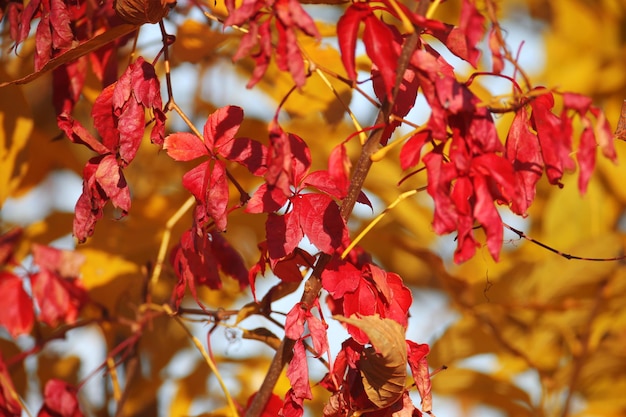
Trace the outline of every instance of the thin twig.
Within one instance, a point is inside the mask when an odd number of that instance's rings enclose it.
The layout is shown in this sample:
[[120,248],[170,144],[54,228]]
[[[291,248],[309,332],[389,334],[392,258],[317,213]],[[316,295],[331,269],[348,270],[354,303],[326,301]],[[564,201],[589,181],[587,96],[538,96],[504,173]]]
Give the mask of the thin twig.
[[165,312],[175,319],[176,321],[192,341],[215,376],[224,394],[232,416],[237,416],[238,414],[237,408],[223,379],[215,363],[202,344],[191,332],[176,313],[171,308],[169,305],[166,304],[161,307]]
[[626,259],[626,255],[624,255],[613,257],[600,258],[588,257],[584,257],[573,255],[566,253],[560,251],[537,240],[527,235],[523,232],[503,222],[503,226],[518,235],[519,237],[529,241],[536,245],[541,247],[566,259],[570,260],[574,260],[591,261],[597,262],[618,261]]

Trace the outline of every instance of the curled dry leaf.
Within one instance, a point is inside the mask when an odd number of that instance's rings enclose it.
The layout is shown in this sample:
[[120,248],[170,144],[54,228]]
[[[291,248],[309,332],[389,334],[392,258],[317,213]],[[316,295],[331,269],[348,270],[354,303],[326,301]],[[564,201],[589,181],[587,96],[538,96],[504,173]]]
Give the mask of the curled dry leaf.
[[381,409],[393,404],[401,398],[405,390],[407,352],[404,327],[396,321],[381,317],[377,315],[358,317],[354,315],[348,318],[338,315],[332,317],[341,322],[353,325],[366,333],[370,340],[372,347],[365,348],[360,360],[359,365],[365,391],[369,400]]

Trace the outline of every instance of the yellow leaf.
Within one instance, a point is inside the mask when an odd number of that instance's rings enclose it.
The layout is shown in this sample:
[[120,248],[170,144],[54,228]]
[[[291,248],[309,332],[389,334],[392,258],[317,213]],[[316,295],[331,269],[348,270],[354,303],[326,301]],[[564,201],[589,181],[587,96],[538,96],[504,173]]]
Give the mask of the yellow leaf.
[[[607,191],[605,187],[597,181],[591,181],[587,192],[584,196],[580,196],[577,186],[575,176],[570,175],[563,179],[565,185],[562,189],[552,192],[541,214],[542,228],[542,235],[547,237],[545,243],[562,251],[570,250],[573,246],[592,238],[604,235],[607,231],[611,231],[621,211],[620,207]],[[587,249],[576,255],[587,256],[608,256],[591,246],[587,245]]]
[[[20,87],[13,85],[0,89],[0,208],[6,199],[18,186],[27,169],[27,160],[28,142],[33,126],[32,114],[29,106]],[[0,80],[9,77],[0,65]]]
[[175,61],[180,61],[193,63],[197,63],[210,57],[214,52],[229,36],[223,33],[211,29],[208,24],[199,22],[192,19],[186,19],[178,28],[177,39],[172,48],[173,52],[172,56]]
[[44,382],[54,378],[61,379],[71,384],[78,384],[78,371],[80,370],[81,360],[78,356],[68,356],[64,357],[57,353],[48,350],[43,354],[38,357],[37,376],[40,382]]
[[81,278],[92,299],[104,306],[111,312],[116,312],[118,307],[129,307],[123,303],[136,298],[141,288],[141,278],[139,275],[140,270],[139,266],[127,260],[120,256],[93,249],[80,249],[80,253],[86,256],[86,260],[81,269]]
[[449,327],[443,335],[432,346],[429,355],[429,363],[434,366],[451,366],[455,361],[464,359],[479,354],[492,352],[496,353],[500,351],[500,346],[490,333],[486,332],[486,328],[474,318],[470,316],[464,316]]
[[504,411],[504,415],[522,417],[535,415],[529,395],[524,391],[510,382],[469,369],[455,368],[449,368],[432,380],[433,390],[441,395],[454,395],[472,405],[489,405]]

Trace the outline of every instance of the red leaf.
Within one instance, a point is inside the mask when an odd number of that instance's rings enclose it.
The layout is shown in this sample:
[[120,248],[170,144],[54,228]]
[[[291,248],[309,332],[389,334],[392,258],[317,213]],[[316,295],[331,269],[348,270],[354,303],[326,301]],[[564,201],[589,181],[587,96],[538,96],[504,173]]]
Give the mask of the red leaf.
[[173,294],[173,302],[177,308],[180,303],[184,294],[185,286],[188,286],[195,301],[203,308],[204,308],[197,295],[196,285],[203,285],[216,290],[222,287],[218,269],[219,264],[214,253],[210,239],[208,234],[204,233],[200,235],[192,230],[187,230],[182,234],[179,245],[172,249],[170,256],[170,261],[178,280],[177,285]]
[[363,33],[363,42],[365,46],[367,54],[380,72],[383,80],[387,97],[391,99],[391,95],[396,79],[396,70],[399,56],[397,52],[394,48],[390,47],[389,40],[394,38],[394,34],[390,27],[373,14],[369,14],[364,19],[365,25],[365,29]]
[[216,229],[220,231],[225,231],[227,224],[227,208],[229,195],[228,184],[226,173],[226,169],[222,161],[216,160],[213,165],[210,178],[208,192],[206,196],[205,202],[207,209],[207,213],[212,217],[215,222]]
[[[258,26],[258,31],[251,31],[246,37],[251,34],[257,35],[257,38],[260,38],[258,42],[260,47],[258,52],[252,55],[255,62],[255,67],[250,80],[245,87],[252,88],[264,75],[269,65],[271,56],[273,50],[270,25],[271,21],[267,20]],[[235,61],[235,57],[239,52],[233,57]]]
[[[305,84],[306,79],[303,60],[300,49],[297,43],[296,33],[292,30],[284,25],[281,21],[277,21],[276,26],[278,34],[278,41],[276,49],[276,62],[279,69],[283,71],[288,70],[295,82],[296,86],[301,87]],[[278,4],[286,0],[278,0]]]
[[70,26],[71,24],[70,15],[67,9],[66,3],[62,0],[50,0],[50,22],[52,30],[52,46],[56,49],[62,49],[71,47],[74,36]]
[[197,200],[202,204],[205,200],[206,196],[206,191],[208,184],[207,174],[210,168],[210,162],[206,161],[188,171],[183,175],[182,182],[183,186],[194,195]]
[[422,411],[429,413],[432,409],[432,399],[430,375],[426,358],[429,352],[429,346],[425,344],[418,344],[407,339],[407,359],[418,391],[422,399],[421,404]]
[[300,220],[296,212],[291,211],[282,216],[274,214],[269,214],[266,224],[266,233],[268,249],[268,253],[271,259],[281,259],[291,254],[303,238],[304,234],[300,224]]
[[[614,163],[618,162],[617,156],[615,148],[614,137],[609,124],[603,112],[596,108],[592,107],[590,111],[596,118],[595,135],[597,143],[601,150],[603,155]],[[616,136],[619,132],[616,129]]]
[[121,113],[117,119],[117,128],[119,132],[119,148],[118,152],[122,162],[121,166],[123,167],[129,164],[135,157],[144,135],[145,127],[145,111],[141,104],[131,99],[124,107]]
[[168,135],[164,141],[163,148],[171,158],[177,161],[189,161],[202,156],[208,156],[209,154],[208,150],[203,141],[195,135],[187,132],[180,132]]
[[337,36],[342,60],[348,76],[351,80],[355,81],[357,76],[355,68],[355,52],[359,28],[361,21],[368,15],[372,13],[369,4],[361,2],[357,2],[351,4],[346,10],[337,23]]
[[577,158],[580,172],[578,182],[580,192],[585,193],[592,173],[595,166],[597,145],[595,139],[593,129],[588,127],[584,129],[581,134],[579,148],[577,154]]
[[471,180],[468,177],[464,176],[457,179],[450,194],[454,207],[449,208],[455,212],[457,222],[456,226],[457,232],[457,248],[454,255],[455,262],[460,263],[469,259],[473,256],[478,245],[474,238],[473,228],[474,224],[474,218],[472,205],[470,202],[473,196],[474,190]]
[[4,417],[20,417],[22,414],[21,404],[16,399],[17,392],[16,391],[10,375],[2,357],[2,353],[0,351],[0,414]]
[[[575,110],[578,114],[585,128],[581,134],[579,148],[577,154],[577,158],[580,171],[579,180],[579,189],[581,193],[585,193],[592,173],[595,166],[596,152],[596,147],[600,146],[604,155],[616,163],[616,156],[613,141],[613,136],[603,113],[598,109],[593,106],[591,98],[572,93],[563,93],[563,110],[561,115],[561,119],[566,126],[571,126],[571,118],[567,116],[567,111],[571,109]],[[590,112],[596,119],[595,125],[592,129],[592,123],[589,117]]]
[[351,263],[344,261],[338,261],[334,260],[329,263],[322,273],[322,286],[333,298],[338,299],[342,298],[346,293],[356,291],[356,290],[360,284],[361,276],[361,271]]
[[[372,316],[378,312],[378,295],[373,286],[361,278],[358,286],[355,292],[345,294],[342,301],[342,311],[333,311],[333,315],[339,313],[346,317],[350,317],[354,314],[361,316]],[[355,326],[348,324],[346,329],[354,339],[361,344],[365,344],[369,342],[369,338],[365,332]]]
[[309,313],[307,316],[307,322],[309,330],[313,344],[313,347],[316,353],[316,357],[319,357],[329,350],[328,339],[328,325],[323,322],[319,318],[315,316],[309,311]]
[[49,14],[44,14],[36,28],[35,37],[35,48],[34,65],[35,71],[41,71],[50,59],[52,55],[52,33],[50,25],[50,19]]
[[224,143],[220,143],[219,150],[219,154],[228,160],[236,162],[244,166],[253,174],[259,176],[264,175],[266,169],[267,149],[264,145],[257,141],[247,138],[234,138],[233,140]]
[[506,142],[506,158],[513,164],[516,186],[516,191],[513,197],[511,208],[513,212],[522,215],[526,214],[527,210],[535,199],[536,185],[542,174],[543,170],[543,163],[538,138],[528,128],[528,117],[526,109],[522,108],[517,113],[509,130]]
[[72,323],[76,321],[80,304],[72,304],[72,299],[70,294],[58,278],[51,272],[47,270],[42,270],[41,272],[31,275],[31,279],[33,290],[33,295],[40,309],[39,315],[39,319],[53,328],[62,322]]
[[46,384],[44,391],[44,404],[42,408],[38,413],[38,417],[82,417],[83,415],[78,402],[76,388],[63,381],[56,379],[51,379]]
[[[413,67],[409,67],[405,71],[396,96],[393,102],[392,112],[400,118],[406,116],[413,107],[416,101],[418,90],[420,86],[420,79]],[[378,99],[382,102],[386,97],[386,86],[376,65],[373,65],[372,70],[373,85],[374,91]],[[387,123],[381,138],[381,144],[385,145],[397,127],[401,125],[401,122],[394,120]],[[401,51],[403,39],[397,30],[393,29],[394,37],[389,47],[395,49],[398,55]]]
[[240,107],[234,106],[227,106],[216,110],[208,117],[204,127],[203,134],[206,147],[216,153],[221,153],[219,147],[227,145],[233,140],[243,120],[243,111]]
[[113,84],[103,89],[95,101],[91,113],[94,125],[99,134],[102,139],[102,144],[109,150],[107,152],[116,153],[119,146],[119,133],[116,127],[116,123],[112,101],[114,92],[117,84]]
[[[327,171],[316,171],[307,175],[303,181],[304,185],[308,186],[312,186],[330,195],[339,199],[343,199],[347,193],[350,181],[350,176],[351,162],[346,150],[344,142],[333,148],[329,156]],[[359,203],[369,204],[369,201],[362,192],[358,200]]]
[[60,250],[40,245],[33,245],[34,263],[40,267],[40,272],[31,275],[31,283],[34,297],[39,307],[39,319],[53,328],[61,322],[70,324],[75,322],[81,309],[87,301],[87,293],[81,282],[77,279],[80,267],[84,261],[84,256],[76,252]]
[[391,295],[390,290],[387,284],[387,272],[372,264],[370,264],[365,266],[363,270],[366,274],[374,283],[385,302],[391,302]]
[[328,163],[328,172],[335,182],[335,183],[339,190],[342,190],[343,197],[349,188],[350,178],[351,162],[344,143],[343,142],[333,148],[329,156]]
[[444,165],[442,154],[435,152],[430,152],[424,156],[423,160],[426,166],[428,177],[427,193],[434,199],[435,207],[433,222],[433,227],[436,233],[441,234],[449,233],[455,230],[457,226],[458,216],[453,202],[449,195],[449,186],[452,180],[456,178],[457,174],[453,167],[448,164]]
[[592,98],[579,94],[567,92],[562,94],[563,104],[564,108],[569,109],[573,109],[582,116],[586,114],[590,109],[593,103]]
[[297,247],[296,246],[293,253],[279,260],[271,259],[271,268],[273,273],[284,282],[298,282],[302,281],[303,277],[302,271],[299,269],[303,266],[309,268],[314,264],[315,258],[307,252]]
[[114,206],[120,208],[125,215],[130,209],[131,203],[129,190],[122,171],[117,161],[114,156],[109,154],[104,157],[98,164],[94,175],[94,179],[114,205]]
[[573,170],[575,166],[573,161],[569,155],[571,151],[571,132],[565,131],[564,130],[559,118],[550,111],[554,105],[554,100],[551,93],[546,93],[536,97],[530,104],[532,108],[531,121],[536,131],[538,136],[547,176],[551,184],[558,184],[565,169]]
[[276,50],[277,65],[282,70],[288,70],[298,87],[302,87],[305,83],[306,77],[303,58],[297,40],[297,36],[295,28],[302,30],[305,34],[319,39],[320,35],[313,20],[303,8],[297,0],[278,0],[274,5],[274,10],[277,16],[276,27],[278,34],[278,42]]
[[301,417],[304,415],[304,411],[303,406],[304,400],[296,395],[293,389],[290,389],[286,394],[282,409],[279,411],[278,416],[281,417]]
[[112,151],[105,145],[96,139],[88,130],[77,121],[67,114],[62,114],[57,117],[57,123],[60,129],[62,129],[69,139],[74,143],[78,143],[83,144],[93,151],[103,155]]
[[223,236],[223,234],[216,231],[209,232],[211,239],[211,248],[218,261],[220,269],[227,275],[238,281],[241,289],[245,288],[248,284],[248,271],[245,265],[242,257]]
[[53,272],[64,278],[74,278],[80,276],[80,269],[86,258],[81,253],[73,251],[62,250],[47,246],[37,244],[33,244],[32,249],[35,264],[41,268],[43,268]]
[[475,218],[480,222],[487,235],[487,246],[492,257],[497,262],[502,245],[503,239],[503,230],[502,221],[500,216],[494,205],[493,198],[485,178],[477,175],[474,179],[474,184],[476,200],[474,211]]
[[304,327],[305,321],[310,312],[304,308],[304,307],[301,303],[297,303],[289,312],[286,317],[285,322],[285,336],[293,340],[299,340],[304,332]]
[[305,348],[302,340],[298,339],[295,344],[293,351],[293,357],[289,363],[286,374],[290,382],[295,397],[301,399],[312,399],[312,394],[309,381],[309,374]]
[[431,138],[431,134],[430,130],[423,130],[411,136],[407,142],[403,145],[399,156],[402,170],[418,165],[421,157],[421,151],[423,147]]
[[341,216],[339,208],[333,199],[323,194],[307,194],[298,196],[292,201],[294,205],[294,213],[298,216],[300,225],[305,234],[316,247],[325,253],[331,254],[347,246],[349,242],[349,235],[345,222]]
[[279,210],[288,200],[288,198],[281,189],[271,186],[264,182],[255,192],[247,204],[245,211],[249,213],[271,213]]
[[404,327],[408,326],[409,310],[413,300],[411,290],[404,285],[401,277],[394,273],[386,272],[386,284],[390,295],[389,299],[385,300],[385,311],[381,316],[392,319],[399,323]]
[[195,218],[199,225],[205,225],[211,218],[215,222],[216,228],[221,231],[226,230],[227,220],[227,208],[229,195],[227,178],[224,163],[219,160],[210,160],[201,164],[184,174],[183,179],[183,186],[191,192],[196,198],[198,205],[195,211]]
[[[485,19],[476,8],[473,0],[464,0],[462,4],[459,26],[460,29],[463,33],[466,40],[467,50],[467,57],[460,57],[465,59],[476,68],[478,64],[478,60],[480,56],[480,51],[477,47],[477,45],[483,37],[485,32],[484,23]],[[456,52],[451,49],[454,54]]]
[[265,178],[268,184],[276,187],[283,191],[286,196],[292,195],[291,187],[297,186],[302,180],[309,170],[311,163],[311,157],[309,148],[301,138],[293,134],[284,132],[280,126],[273,124],[270,129],[270,147],[268,151],[267,162],[268,169],[265,173]]
[[319,39],[320,35],[314,21],[297,0],[279,0],[275,5],[275,11],[277,16],[284,25],[288,27],[296,26],[308,35]]
[[88,63],[86,57],[82,57],[73,62],[70,62],[53,70],[53,102],[57,116],[62,115],[70,115],[81,97],[82,91],[85,85]]
[[0,271],[0,303],[3,307],[0,311],[0,324],[6,328],[9,333],[14,338],[22,334],[29,334],[34,324],[34,314],[32,301],[23,288],[22,279],[10,272],[4,271]]
[[102,211],[107,200],[106,196],[101,194],[97,188],[94,175],[101,157],[97,157],[88,161],[83,171],[83,192],[76,203],[74,220],[73,225],[73,233],[80,243],[84,242],[86,238],[92,235],[94,230],[95,224],[103,215]]
[[305,177],[303,181],[303,185],[313,187],[335,198],[342,199],[345,195],[347,191],[341,187],[331,175],[328,171],[316,171],[309,174]]

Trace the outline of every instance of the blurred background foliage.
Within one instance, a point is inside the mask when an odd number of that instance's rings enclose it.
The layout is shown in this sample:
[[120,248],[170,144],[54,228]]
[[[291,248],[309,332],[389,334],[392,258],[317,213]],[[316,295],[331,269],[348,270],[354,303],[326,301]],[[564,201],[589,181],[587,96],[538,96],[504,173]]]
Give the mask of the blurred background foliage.
[[[624,263],[568,260],[507,232],[500,263],[494,263],[485,248],[463,266],[450,263],[454,236],[439,238],[431,231],[432,204],[425,192],[399,203],[361,242],[385,269],[399,273],[414,291],[416,304],[407,338],[431,344],[430,367],[448,367],[433,378],[436,415],[579,416],[625,416],[626,410],[626,269]],[[108,352],[138,330],[132,325],[145,298],[144,290],[167,222],[189,196],[181,185],[181,177],[188,168],[146,143],[126,173],[134,197],[130,215],[120,221],[111,209],[97,226],[94,237],[76,249],[87,256],[81,277],[90,294],[117,321],[87,327],[87,334],[67,334],[68,341],[87,344],[81,349],[66,349],[63,341],[53,342],[38,356],[38,362],[10,368],[19,393],[28,397],[53,376],[77,382],[98,367],[105,354],[91,348],[103,342]],[[626,92],[626,0],[512,0],[499,2],[501,19],[513,52],[520,48],[521,63],[531,66],[533,84],[591,95],[615,127]],[[64,181],[51,186],[50,173],[65,170],[79,175],[90,154],[86,149],[59,138],[51,102],[50,77],[44,77],[26,86],[0,88],[0,200],[3,232],[16,223],[25,226],[25,235],[16,257],[24,259],[31,243],[68,245],[72,202],[50,203],[77,197],[80,190]],[[293,83],[272,64],[263,80],[253,91],[244,88],[253,68],[252,61],[230,62],[242,34],[205,19],[190,2],[181,1],[166,26],[178,38],[170,50],[174,98],[200,129],[209,113],[224,104],[240,104],[248,115],[239,135],[266,141],[268,120]],[[506,222],[561,252],[587,257],[612,257],[624,254],[626,164],[614,165],[600,158],[586,196],[579,196],[574,176],[568,177],[562,190],[542,182],[527,219],[513,218],[502,210]],[[216,381],[181,329],[171,320],[161,318],[141,330],[141,342],[118,370],[129,389],[123,415],[146,416],[228,415]],[[345,84],[331,77],[337,97],[315,73],[303,89],[289,96],[280,119],[285,129],[303,137],[312,150],[314,169],[324,169],[331,149],[355,131],[338,97],[350,105],[363,127],[371,123],[377,111]],[[267,326],[280,336],[280,329],[267,322],[224,323],[211,333],[213,322],[187,323],[202,342],[211,341],[216,361],[238,401],[243,404],[263,379],[272,350],[242,339],[241,328]],[[358,208],[349,224],[355,235],[403,191],[426,184],[422,173],[398,186],[403,174],[394,151],[374,165],[365,186],[375,210]],[[336,73],[344,74],[333,33],[341,5],[315,4],[306,6],[316,19],[324,38],[322,44],[301,40],[311,60]],[[259,258],[257,243],[265,238],[263,219],[233,210],[226,237],[242,254],[250,266]],[[119,399],[107,371],[105,380],[96,375],[81,394],[84,408],[96,415],[109,415],[111,402]],[[28,42],[20,49],[19,60],[7,52],[10,46],[4,25],[0,78],[13,79],[31,72],[34,43]],[[211,309],[238,309],[251,299],[226,277],[223,291],[201,291],[201,299]],[[155,27],[142,27],[138,51],[150,60],[159,49],[160,35]],[[19,216],[19,201],[37,189],[41,211],[36,221]],[[151,296],[155,303],[167,302],[176,279],[167,267]],[[88,126],[90,107],[101,88],[91,76],[77,111]],[[2,332],[0,348],[5,359],[32,345],[28,340],[12,341]],[[460,1],[448,0],[440,6],[435,17],[452,23],[458,19]],[[236,165],[228,167],[246,190],[253,191],[260,182]],[[188,215],[172,228],[173,244],[192,221]],[[319,415],[325,398],[316,387],[310,415]],[[429,114],[423,104],[412,112],[408,119],[421,124]],[[204,3],[217,18],[226,15],[222,1]],[[497,88],[500,95],[508,91],[486,81],[475,87],[483,94]],[[177,116],[170,112],[170,131],[187,129]],[[429,310],[429,296],[441,300],[445,313]],[[350,155],[358,156],[358,139],[348,142]],[[281,396],[289,387],[284,377],[275,390]],[[87,310],[82,316],[97,319],[102,310]],[[498,120],[503,133],[511,119],[505,115]],[[262,296],[272,280],[259,278]],[[620,142],[616,144],[622,162],[626,146]],[[131,372],[132,358],[137,358],[140,372]],[[460,78],[469,76],[466,68],[460,68]],[[526,35],[535,41],[520,45]],[[239,195],[232,189],[233,205]]]

